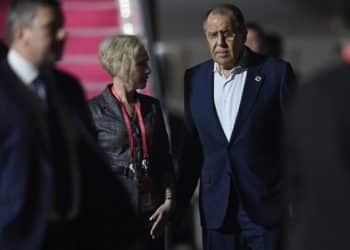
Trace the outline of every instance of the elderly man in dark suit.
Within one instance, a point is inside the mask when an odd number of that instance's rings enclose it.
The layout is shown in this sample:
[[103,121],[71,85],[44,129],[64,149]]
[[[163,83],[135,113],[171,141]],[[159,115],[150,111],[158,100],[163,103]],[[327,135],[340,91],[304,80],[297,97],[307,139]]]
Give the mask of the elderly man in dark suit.
[[244,46],[247,32],[241,11],[235,5],[225,4],[213,8],[207,13],[204,23],[204,29],[212,58],[186,71],[185,78],[185,111],[188,133],[185,140],[177,194],[179,206],[189,202],[197,182],[200,176],[200,208],[204,242],[204,249],[209,250],[263,249],[268,250],[276,250],[280,248],[282,207],[281,190],[282,181],[281,176],[282,168],[280,147],[281,133],[287,102],[293,88],[293,73],[290,65],[284,61],[256,54]]
[[33,250],[46,249],[119,249],[132,233],[127,226],[121,227],[125,218],[132,227],[134,222],[128,200],[104,161],[104,157],[97,148],[89,113],[82,90],[77,80],[71,76],[54,69],[53,65],[60,58],[66,33],[63,27],[63,18],[59,2],[55,0],[23,0],[11,2],[9,12],[7,26],[10,49],[6,59],[1,63],[0,72],[0,249]]

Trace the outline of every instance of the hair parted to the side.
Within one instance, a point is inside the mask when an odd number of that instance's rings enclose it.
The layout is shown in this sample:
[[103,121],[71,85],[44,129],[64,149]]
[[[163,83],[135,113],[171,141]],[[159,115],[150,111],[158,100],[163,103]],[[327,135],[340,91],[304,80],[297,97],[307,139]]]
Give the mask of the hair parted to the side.
[[60,2],[57,0],[12,0],[9,6],[6,24],[6,38],[9,44],[11,44],[13,39],[13,29],[15,25],[20,25],[24,27],[30,27],[32,24],[32,22],[36,15],[39,7],[47,7],[52,8],[57,15],[57,25],[62,27],[64,19],[61,8]]
[[107,38],[101,42],[99,49],[99,58],[100,62],[103,67],[112,77],[116,76],[123,80],[127,80],[128,73],[131,67],[134,62],[136,55],[139,49],[144,46],[140,39],[134,35],[129,35],[119,34]]
[[232,4],[220,4],[208,10],[204,18],[203,23],[203,27],[204,31],[206,31],[206,27],[208,16],[211,14],[217,14],[226,15],[230,17],[232,25],[236,24],[237,22],[238,26],[238,30],[242,32],[246,32],[245,21],[244,15],[238,7]]

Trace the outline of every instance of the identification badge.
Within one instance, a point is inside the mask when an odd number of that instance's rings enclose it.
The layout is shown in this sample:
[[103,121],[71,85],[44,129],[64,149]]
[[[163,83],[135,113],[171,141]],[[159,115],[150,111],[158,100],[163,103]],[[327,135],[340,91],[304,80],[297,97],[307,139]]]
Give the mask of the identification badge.
[[135,166],[133,163],[130,163],[128,167],[129,171],[131,171],[133,174],[134,179],[136,180],[137,178]]
[[149,161],[148,159],[143,159],[141,163],[141,167],[144,175],[145,173],[146,177],[148,175]]

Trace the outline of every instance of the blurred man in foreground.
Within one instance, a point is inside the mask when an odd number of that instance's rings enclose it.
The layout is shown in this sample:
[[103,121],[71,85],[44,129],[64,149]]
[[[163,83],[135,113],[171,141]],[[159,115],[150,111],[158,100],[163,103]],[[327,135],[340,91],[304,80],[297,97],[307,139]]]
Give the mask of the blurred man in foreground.
[[[298,94],[289,117],[287,131],[288,139],[287,143],[288,165],[288,191],[287,196],[291,202],[290,211],[291,217],[287,232],[287,250],[310,250],[349,249],[350,245],[348,237],[348,230],[350,226],[350,205],[348,192],[350,188],[350,113],[349,109],[350,101],[349,97],[350,91],[350,61],[343,50],[342,56],[343,62],[333,66],[327,65],[325,70],[303,85]],[[340,38],[344,41],[344,50],[349,49],[350,27],[350,6],[348,2],[344,2],[342,8],[343,14],[343,31]]]
[[6,59],[0,66],[0,249],[30,250],[47,249],[117,249],[128,240],[128,226],[121,227],[124,217],[133,222],[130,206],[122,190],[111,177],[112,175],[105,163],[103,157],[95,146],[96,142],[92,130],[90,117],[81,87],[75,78],[54,69],[54,63],[61,57],[63,45],[66,38],[66,32],[63,27],[63,17],[59,2],[55,0],[20,0],[11,2],[7,22],[7,36],[10,48]]

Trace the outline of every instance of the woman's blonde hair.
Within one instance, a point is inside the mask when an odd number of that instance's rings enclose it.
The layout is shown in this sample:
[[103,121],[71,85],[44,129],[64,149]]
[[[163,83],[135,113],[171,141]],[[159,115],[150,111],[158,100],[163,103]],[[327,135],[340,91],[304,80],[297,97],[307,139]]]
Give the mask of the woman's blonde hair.
[[117,76],[122,80],[126,80],[132,64],[133,64],[137,53],[140,48],[144,46],[141,41],[137,36],[131,35],[125,35],[119,34],[107,38],[101,42],[99,49],[99,59],[101,64],[106,71],[112,76]]

